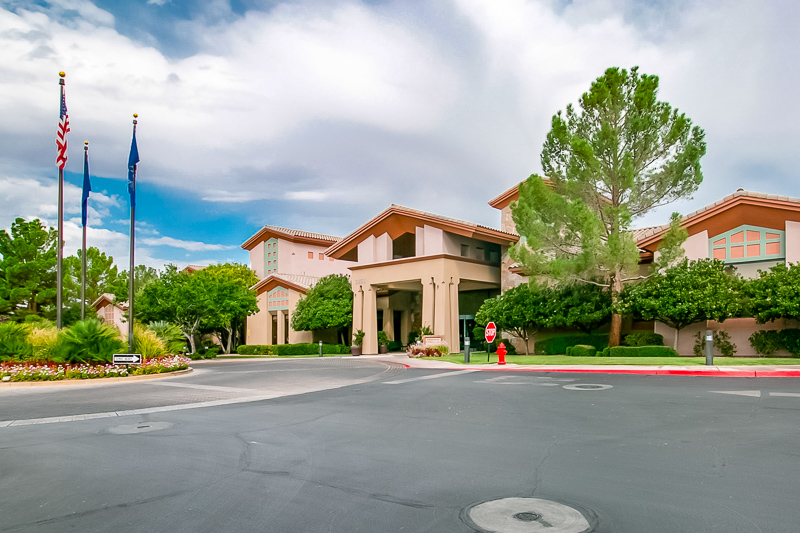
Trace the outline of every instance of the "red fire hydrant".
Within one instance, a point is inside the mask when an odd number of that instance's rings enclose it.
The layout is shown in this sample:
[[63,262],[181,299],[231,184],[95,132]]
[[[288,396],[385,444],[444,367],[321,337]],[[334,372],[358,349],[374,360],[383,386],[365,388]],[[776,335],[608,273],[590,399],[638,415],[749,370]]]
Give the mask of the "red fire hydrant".
[[504,365],[506,364],[505,360],[506,350],[505,344],[501,342],[498,347],[497,349],[498,359],[498,365]]

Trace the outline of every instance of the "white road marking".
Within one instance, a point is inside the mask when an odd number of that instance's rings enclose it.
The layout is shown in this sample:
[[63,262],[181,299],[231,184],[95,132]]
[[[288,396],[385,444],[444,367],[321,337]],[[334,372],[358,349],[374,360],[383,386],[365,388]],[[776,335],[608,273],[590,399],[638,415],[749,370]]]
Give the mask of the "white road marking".
[[185,388],[217,391],[221,392],[244,393],[258,392],[253,389],[219,386],[170,382],[163,381],[161,382],[157,382],[149,383],[147,384],[171,387]]
[[477,380],[473,383],[487,383],[497,385],[517,385],[540,386],[558,386],[558,383],[523,381],[509,381],[507,380],[519,379],[519,376],[500,376],[481,380]]
[[476,370],[468,369],[467,370],[455,371],[446,371],[442,373],[437,374],[405,379],[383,382],[386,384],[399,384],[423,380],[454,376],[456,375],[475,372],[479,372],[481,370],[475,369]]
[[735,395],[751,397],[761,397],[761,391],[757,390],[746,390],[742,391],[709,391],[713,393]]
[[800,397],[800,393],[791,393],[773,392],[769,392],[770,396],[785,397]]

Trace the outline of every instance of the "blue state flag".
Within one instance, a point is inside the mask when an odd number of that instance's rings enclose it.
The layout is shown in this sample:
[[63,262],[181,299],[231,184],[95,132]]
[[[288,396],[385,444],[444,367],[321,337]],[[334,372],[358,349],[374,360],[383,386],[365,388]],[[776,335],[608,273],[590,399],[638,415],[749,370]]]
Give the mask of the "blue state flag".
[[84,170],[84,174],[82,198],[82,225],[84,228],[87,224],[88,202],[89,194],[91,190],[91,186],[89,174],[88,154],[88,150],[85,150]]
[[136,166],[140,160],[137,146],[135,129],[134,129],[130,153],[128,163],[128,189],[130,196],[131,207],[135,207],[135,192],[136,186],[135,182],[136,172]]

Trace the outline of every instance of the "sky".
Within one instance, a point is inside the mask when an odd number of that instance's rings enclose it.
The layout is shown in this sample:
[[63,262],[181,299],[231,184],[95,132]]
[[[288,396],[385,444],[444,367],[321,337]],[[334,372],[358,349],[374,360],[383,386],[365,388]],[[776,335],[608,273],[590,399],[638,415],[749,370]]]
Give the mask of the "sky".
[[65,179],[65,256],[80,248],[80,205],[84,141],[88,141],[92,189],[87,242],[112,255],[123,269],[128,265],[129,215],[126,175],[134,112],[138,114],[137,138],[140,157],[137,186],[136,261],[153,267],[249,260],[239,245],[265,224],[344,236],[393,203],[499,228],[500,216],[486,202],[541,169],[539,157],[553,115],[578,99],[608,67],[639,68],[660,78],[660,96],[705,130],[708,152],[701,162],[705,180],[693,198],[668,205],[636,221],[637,227],[665,223],[673,210],[686,214],[741,189],[800,197],[795,158],[800,141],[800,68],[800,3],[790,0],[299,0],[76,0],[34,1],[0,0],[0,230],[19,217],[57,223],[57,176],[55,138],[59,109],[58,71],[66,71],[66,98],[71,128]]

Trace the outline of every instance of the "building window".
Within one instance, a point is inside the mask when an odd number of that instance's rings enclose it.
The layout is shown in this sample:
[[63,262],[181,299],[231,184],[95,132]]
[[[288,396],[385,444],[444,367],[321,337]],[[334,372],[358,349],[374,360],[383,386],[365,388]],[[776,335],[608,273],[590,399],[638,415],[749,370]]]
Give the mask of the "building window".
[[318,258],[320,260],[324,260],[324,255],[323,253],[319,253]]
[[308,257],[309,259],[313,259],[314,255],[313,256],[313,252],[308,252]]
[[709,239],[710,258],[722,260],[727,263],[750,262],[768,260],[779,260],[785,258],[785,232],[778,230],[747,225],[743,225],[729,231],[713,237]]

